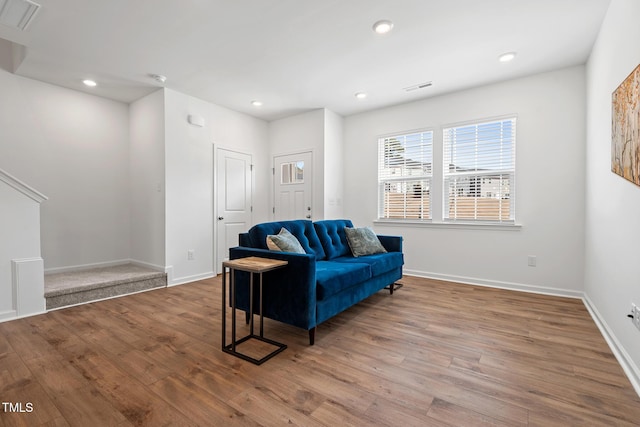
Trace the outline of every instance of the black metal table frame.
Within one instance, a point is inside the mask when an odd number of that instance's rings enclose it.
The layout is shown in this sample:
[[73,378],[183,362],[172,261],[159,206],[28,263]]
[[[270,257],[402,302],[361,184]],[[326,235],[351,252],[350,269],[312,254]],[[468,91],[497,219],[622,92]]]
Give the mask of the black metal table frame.
[[[249,307],[250,331],[248,335],[236,341],[236,309],[235,286],[235,275],[237,268],[230,267],[223,264],[222,289],[222,351],[240,358],[255,364],[260,365],[286,349],[287,345],[269,339],[264,337],[264,332],[263,309],[262,305],[263,295],[262,281],[263,272],[256,273],[247,271],[250,276],[249,291],[250,296]],[[236,346],[251,339],[255,339],[278,347],[273,351],[261,358],[257,359],[242,353],[236,350]],[[254,332],[253,293],[254,283],[254,274],[259,274],[259,295],[260,317],[260,332],[258,336]],[[229,296],[232,308],[232,335],[230,344],[226,344],[226,272],[228,267],[229,269],[229,284],[230,282]]]

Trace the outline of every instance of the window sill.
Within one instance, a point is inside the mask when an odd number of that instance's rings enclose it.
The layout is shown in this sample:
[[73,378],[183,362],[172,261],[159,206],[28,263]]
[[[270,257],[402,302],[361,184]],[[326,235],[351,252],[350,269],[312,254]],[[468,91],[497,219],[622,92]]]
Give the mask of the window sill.
[[514,231],[518,231],[522,229],[522,224],[512,223],[499,223],[483,222],[479,223],[463,222],[434,222],[430,220],[390,220],[378,219],[373,221],[373,225],[380,226],[407,227],[426,228],[442,228],[457,229],[480,230],[491,230]]

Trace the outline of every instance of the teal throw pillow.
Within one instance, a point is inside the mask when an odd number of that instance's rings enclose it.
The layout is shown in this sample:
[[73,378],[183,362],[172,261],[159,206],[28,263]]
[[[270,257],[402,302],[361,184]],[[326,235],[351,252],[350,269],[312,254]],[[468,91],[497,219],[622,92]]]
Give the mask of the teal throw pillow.
[[306,253],[296,237],[292,234],[285,228],[281,228],[281,229],[278,235],[267,235],[266,240],[267,247],[271,250],[285,252],[301,253],[302,254]]
[[358,257],[361,256],[387,252],[382,245],[374,231],[370,227],[356,228],[345,227],[345,233],[349,246],[354,257]]

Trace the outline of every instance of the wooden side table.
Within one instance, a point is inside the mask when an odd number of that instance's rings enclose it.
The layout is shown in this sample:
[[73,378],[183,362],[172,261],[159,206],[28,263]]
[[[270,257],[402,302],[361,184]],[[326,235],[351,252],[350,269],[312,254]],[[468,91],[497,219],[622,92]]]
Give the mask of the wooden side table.
[[[288,347],[284,344],[265,338],[263,331],[263,290],[262,286],[263,280],[263,273],[284,267],[289,263],[286,261],[255,257],[246,257],[223,262],[222,295],[222,351],[233,355],[258,365],[263,363],[273,357]],[[250,277],[249,288],[249,307],[250,329],[249,335],[237,340],[236,337],[236,320],[235,275],[236,271],[241,271],[249,273]],[[238,345],[251,339],[255,339],[272,345],[278,348],[260,359],[258,359],[252,357],[235,350]],[[232,308],[232,336],[230,345],[226,343],[226,273],[228,267],[229,275],[230,291],[229,296]],[[258,336],[254,332],[253,305],[254,291],[253,293],[254,275],[259,275],[259,299],[260,321],[260,331]]]

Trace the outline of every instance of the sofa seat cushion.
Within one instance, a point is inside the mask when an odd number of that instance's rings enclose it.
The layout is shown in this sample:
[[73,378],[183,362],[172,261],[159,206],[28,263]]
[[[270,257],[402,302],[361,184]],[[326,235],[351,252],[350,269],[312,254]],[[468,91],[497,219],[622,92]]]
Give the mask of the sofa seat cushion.
[[377,254],[357,257],[346,256],[333,259],[332,261],[337,263],[358,264],[367,263],[371,268],[371,272],[373,277],[377,276],[390,271],[396,268],[400,267],[404,264],[403,253],[399,252],[389,252]]
[[316,284],[317,300],[323,300],[345,289],[372,278],[370,265],[366,263],[351,263],[327,261],[318,261],[316,264]]

